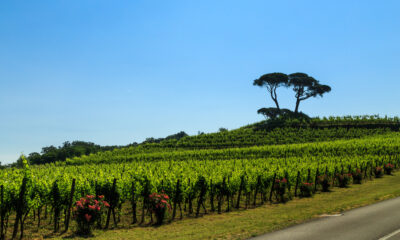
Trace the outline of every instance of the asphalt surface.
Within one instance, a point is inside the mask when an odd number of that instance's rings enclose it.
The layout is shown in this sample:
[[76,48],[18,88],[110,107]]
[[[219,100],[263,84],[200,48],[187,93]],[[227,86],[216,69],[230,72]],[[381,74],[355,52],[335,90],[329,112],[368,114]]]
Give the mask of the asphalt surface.
[[322,217],[312,221],[294,226],[278,231],[252,238],[254,240],[315,240],[319,239],[328,240],[351,240],[400,240],[400,198],[396,198],[371,205],[348,211],[338,215]]

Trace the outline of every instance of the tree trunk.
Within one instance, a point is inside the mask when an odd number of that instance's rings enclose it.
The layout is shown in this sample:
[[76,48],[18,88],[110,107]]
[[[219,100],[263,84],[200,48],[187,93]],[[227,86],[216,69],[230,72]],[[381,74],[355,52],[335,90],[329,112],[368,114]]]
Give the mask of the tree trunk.
[[273,99],[275,103],[278,110],[280,111],[279,103],[278,103],[277,99]]
[[298,113],[299,103],[300,105],[300,100],[298,97],[296,101],[295,113],[297,114]]
[[280,107],[277,99],[276,89],[272,90],[271,88],[270,95],[272,99],[275,103],[276,104],[276,108],[280,111]]

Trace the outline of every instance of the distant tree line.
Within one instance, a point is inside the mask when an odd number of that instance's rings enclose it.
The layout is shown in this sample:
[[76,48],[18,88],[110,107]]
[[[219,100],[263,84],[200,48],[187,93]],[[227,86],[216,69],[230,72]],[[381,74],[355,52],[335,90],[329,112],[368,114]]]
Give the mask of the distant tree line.
[[[26,157],[29,163],[34,165],[66,161],[67,158],[80,157],[78,156],[87,155],[103,151],[109,151],[118,148],[128,147],[133,146],[137,146],[142,144],[151,143],[158,143],[165,140],[169,140],[174,139],[178,140],[189,135],[182,131],[175,134],[170,135],[164,138],[147,138],[146,140],[139,144],[135,142],[128,145],[120,146],[103,146],[95,144],[91,142],[79,141],[75,141],[71,142],[67,141],[62,144],[62,146],[56,147],[52,145],[51,146],[43,147],[40,153],[36,152],[32,152]],[[22,160],[20,157],[16,162],[8,165],[0,165],[0,169],[6,167],[17,167],[22,166]]]
[[[84,155],[88,155],[92,153],[96,153],[101,151],[105,151],[112,150],[123,146],[102,146],[89,142],[79,141],[75,141],[71,142],[65,141],[62,146],[56,147],[52,145],[51,146],[43,147],[40,153],[36,152],[32,152],[26,157],[30,165],[31,164],[41,164],[52,163],[60,161],[66,161],[67,158],[78,157]],[[14,165],[18,166],[22,160],[18,159]],[[135,143],[129,145],[135,145]]]
[[188,134],[183,131],[177,133],[176,134],[170,135],[164,138],[152,138],[154,137],[146,138],[146,140],[142,143],[159,143],[165,140],[170,140],[174,139],[178,140],[184,137],[189,136]]

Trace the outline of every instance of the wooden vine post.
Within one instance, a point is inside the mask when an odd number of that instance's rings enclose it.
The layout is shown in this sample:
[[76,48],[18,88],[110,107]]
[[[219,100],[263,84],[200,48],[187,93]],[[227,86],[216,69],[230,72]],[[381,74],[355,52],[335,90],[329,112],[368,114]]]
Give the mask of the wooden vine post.
[[24,204],[24,199],[26,188],[27,181],[26,177],[24,177],[22,183],[19,194],[19,197],[17,201],[16,217],[15,219],[13,232],[12,239],[15,239],[16,237],[17,236],[19,223],[21,223],[21,240],[23,237],[23,224],[22,219]]
[[200,216],[199,215],[201,206],[203,205],[204,197],[206,193],[206,187],[205,180],[203,179],[201,179],[200,193],[198,199],[196,213],[196,217]]
[[363,179],[366,179],[367,177],[367,165],[363,163],[361,169],[361,171],[364,171],[364,174]]
[[105,229],[108,229],[109,225],[110,218],[111,216],[111,212],[115,206],[112,205],[114,205],[114,201],[116,185],[116,180],[117,182],[116,178],[114,178],[111,192],[110,201],[110,206],[108,210],[106,222]]
[[317,167],[315,178],[314,184],[314,188],[313,192],[315,193],[317,189],[317,184],[319,172],[319,170]]
[[258,176],[257,181],[257,182],[255,190],[254,197],[253,205],[256,206],[257,195],[258,193],[259,187],[261,183],[261,179],[260,176]]
[[188,195],[188,213],[191,214],[193,213],[193,203],[192,205],[193,197],[193,192],[192,194],[193,189],[191,184],[190,177],[188,180],[188,185],[189,185],[191,190]]
[[132,214],[132,224],[135,224],[137,221],[136,209],[137,207],[135,196],[135,185],[134,181],[132,181],[131,192],[131,198]]
[[[172,219],[173,221],[176,215],[177,206],[180,196],[180,180],[178,179],[177,181],[175,193],[173,205],[173,210]],[[179,203],[180,205],[180,202]]]
[[214,194],[215,190],[212,180],[210,182],[210,198],[211,212],[215,212],[214,199]]
[[217,208],[218,214],[221,214],[222,212],[222,204],[223,196],[224,188],[226,184],[225,183],[226,179],[224,176],[222,186],[220,187],[218,197],[218,204]]
[[73,179],[72,182],[71,190],[69,200],[67,212],[67,216],[65,224],[65,232],[67,232],[69,227],[70,216],[71,214],[71,210],[73,199],[75,188],[75,181],[77,180]]
[[297,197],[297,192],[299,181],[300,175],[300,171],[298,171],[297,174],[296,182],[295,187],[295,197]]
[[5,186],[1,185],[0,192],[0,209],[1,219],[0,236],[0,240],[5,240],[4,229],[4,217],[5,219],[4,212],[4,187]]
[[287,188],[290,194],[291,187],[291,184],[289,180],[289,176],[288,172],[285,172],[285,178],[287,182]]
[[270,194],[269,199],[270,202],[272,202],[272,196],[274,189],[276,176],[276,172],[275,171],[273,178],[271,186]]
[[238,194],[236,206],[236,209],[239,209],[240,205],[240,199],[244,185],[244,175],[241,176],[241,181]]
[[[229,212],[230,210],[230,196],[231,198],[230,193],[230,191],[227,186],[224,187],[225,191],[227,200],[227,207],[226,212]],[[228,177],[227,185],[228,184],[229,186],[230,181],[230,177]],[[233,201],[232,204],[233,206]]]
[[372,179],[373,171],[373,164],[372,163],[368,164],[370,165],[370,181]]
[[335,185],[336,176],[337,172],[337,168],[335,166],[334,174],[332,180],[332,187],[336,186]]
[[53,200],[53,213],[54,213],[53,217],[54,223],[53,222],[54,226],[53,232],[58,232],[59,228],[60,217],[61,209],[60,203],[61,199],[61,196],[57,182],[57,179],[53,184],[52,192]]

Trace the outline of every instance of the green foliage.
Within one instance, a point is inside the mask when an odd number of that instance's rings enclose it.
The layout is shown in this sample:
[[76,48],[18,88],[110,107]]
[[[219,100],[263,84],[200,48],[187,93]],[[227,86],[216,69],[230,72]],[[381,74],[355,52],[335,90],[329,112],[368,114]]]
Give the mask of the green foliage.
[[[163,191],[174,200],[182,203],[199,201],[200,197],[206,199],[213,197],[220,200],[227,196],[235,196],[240,191],[245,196],[261,194],[265,199],[273,185],[273,179],[286,179],[285,187],[277,191],[280,201],[284,201],[288,185],[293,187],[297,179],[297,172],[301,171],[299,182],[309,181],[308,170],[312,177],[326,170],[326,179],[334,179],[339,169],[347,168],[344,175],[355,171],[362,166],[378,167],[390,163],[398,166],[400,159],[400,133],[391,131],[390,124],[398,124],[398,119],[382,119],[373,117],[363,118],[350,118],[313,119],[301,121],[290,119],[284,122],[284,126],[268,130],[258,129],[253,125],[236,130],[163,141],[159,143],[146,144],[73,158],[61,163],[53,163],[37,166],[29,166],[26,158],[21,156],[21,168],[8,168],[0,171],[0,185],[4,185],[4,201],[1,207],[7,216],[23,208],[21,215],[33,210],[37,210],[46,205],[51,207],[55,223],[61,219],[63,212],[67,208],[72,181],[76,179],[75,191],[73,197],[74,202],[87,195],[105,195],[105,199],[116,209],[124,202],[133,199],[147,207],[150,193]],[[112,189],[113,179],[117,179],[115,193]],[[25,191],[21,198],[20,192],[25,181]],[[352,128],[343,127],[351,123]],[[132,192],[132,182],[136,190]]]
[[278,115],[282,114],[278,101],[277,92],[277,88],[282,87],[292,87],[292,89],[295,93],[296,103],[294,113],[297,114],[299,108],[300,102],[312,97],[322,96],[326,93],[331,92],[331,87],[327,85],[320,84],[320,82],[312,77],[304,73],[293,73],[288,75],[283,73],[270,73],[262,75],[259,79],[254,80],[253,85],[261,87],[266,87],[269,94],[271,98],[275,103],[276,107],[274,112],[269,108],[260,109],[258,112],[266,115],[271,118],[271,116],[277,117]]
[[[197,159],[204,155],[201,159],[208,158],[213,159],[213,156],[221,155],[220,151],[232,151],[236,148],[244,148],[256,146],[316,142],[344,139],[360,138],[388,133],[392,131],[397,131],[400,125],[398,119],[380,118],[372,116],[370,117],[356,117],[352,118],[348,117],[323,119],[316,118],[299,120],[290,118],[283,121],[279,120],[269,120],[234,130],[215,133],[184,137],[179,140],[166,140],[159,143],[147,143],[132,147],[117,149],[110,151],[73,158],[67,160],[68,164],[102,163],[123,162],[134,161],[140,159],[154,160],[169,159],[172,157],[183,160],[190,158]],[[219,152],[211,150],[220,150]]]
[[310,120],[310,117],[302,112],[298,113],[292,112],[291,110],[287,109],[267,108],[262,108],[257,111],[258,114],[262,114],[267,119],[269,124],[270,124],[274,122],[284,122],[288,120],[294,119],[295,120]]
[[[173,150],[186,149],[217,149],[282,144],[299,143],[357,138],[390,132],[399,130],[400,122],[398,118],[381,118],[378,116],[368,116],[316,118],[311,118],[304,114],[300,113],[296,114],[287,109],[288,112],[277,118],[261,122],[234,130],[229,131],[223,129],[216,133],[212,133],[206,134],[202,132],[195,136],[189,136],[184,132],[180,132],[164,138],[148,140],[140,144],[135,143],[124,147],[120,146],[116,146],[104,147],[90,143],[76,141],[71,143],[66,142],[61,146],[57,148],[52,146],[43,148],[42,153],[31,153],[27,158],[29,164],[41,164],[59,162],[64,162],[75,157],[80,157],[84,158],[87,155],[91,156],[101,152],[108,152],[115,149],[114,155],[118,155],[119,161],[123,161],[126,156],[134,153],[168,152]],[[21,167],[21,160],[12,165]]]
[[[87,155],[92,153],[96,153],[102,151],[107,151],[119,148],[118,146],[103,146],[97,145],[93,143],[80,141],[73,141],[72,143],[68,142],[64,142],[62,146],[56,147],[53,146],[43,147],[41,153],[34,152],[29,154],[27,158],[30,164],[40,164],[51,163],[60,161],[62,162],[69,158],[74,157],[78,157],[83,155]],[[21,167],[20,158],[15,165],[17,167]]]
[[327,93],[331,91],[331,87],[327,85],[320,84],[319,81],[308,75],[304,73],[293,73],[288,76],[289,78],[289,86],[292,87],[294,92],[295,92],[296,104],[294,112],[298,114],[298,110],[300,102],[312,97],[316,97],[318,96],[322,97],[325,93]]
[[[399,119],[373,116],[330,118],[295,118],[282,116],[276,119],[272,119],[231,131],[221,131],[217,133],[188,136],[182,133],[156,143],[144,143],[139,145],[93,153],[86,155],[80,150],[81,155],[61,162],[30,166],[29,161],[54,154],[62,150],[52,147],[44,148],[42,155],[32,154],[28,158],[21,156],[18,162],[18,168],[7,168],[0,170],[0,183],[4,188],[4,198],[0,207],[6,217],[13,215],[18,216],[22,225],[28,215],[41,210],[45,205],[51,209],[54,231],[58,231],[59,225],[68,209],[72,181],[76,178],[75,191],[72,198],[73,203],[87,195],[103,195],[117,214],[125,202],[134,199],[144,211],[150,207],[149,196],[153,192],[160,193],[164,192],[176,203],[189,205],[189,213],[197,201],[197,215],[203,200],[216,199],[219,213],[221,209],[221,201],[227,201],[233,206],[233,197],[242,194],[242,201],[255,200],[251,204],[256,204],[257,199],[265,201],[270,193],[275,193],[277,201],[283,202],[291,196],[289,190],[297,181],[301,184],[298,189],[301,196],[311,196],[315,177],[325,170],[323,179],[316,179],[318,185],[327,185],[323,190],[328,190],[330,182],[337,183],[341,186],[346,186],[352,178],[350,174],[358,171],[362,174],[368,173],[380,177],[377,170],[383,173],[382,167],[398,168],[400,161],[400,146]],[[92,224],[86,211],[81,220]],[[63,151],[70,147],[67,143]],[[112,186],[115,178],[117,186]],[[161,212],[158,219],[165,215]]]
[[280,110],[277,94],[277,88],[282,87],[280,86],[288,87],[289,81],[289,79],[287,75],[283,73],[268,73],[270,74],[266,74],[262,75],[259,79],[254,80],[253,85],[261,87],[266,87],[269,94],[271,98],[274,102],[276,106],[276,109]]
[[158,139],[151,137],[146,139],[142,144],[151,143],[159,143],[166,140],[178,140],[187,136],[189,135],[182,131],[175,134],[171,135],[170,135],[164,138],[156,138]]
[[[169,197],[174,195],[177,181],[179,178],[182,198],[197,197],[202,185],[207,186],[207,193],[211,187],[218,193],[233,195],[239,191],[242,176],[245,176],[243,192],[255,190],[259,177],[262,186],[268,187],[268,182],[276,172],[276,179],[287,178],[290,183],[296,183],[297,170],[301,172],[301,181],[305,181],[307,177],[307,170],[310,169],[313,177],[316,173],[316,169],[327,169],[328,176],[334,176],[335,169],[340,169],[342,165],[355,167],[370,164],[374,166],[384,161],[397,162],[400,146],[400,133],[393,133],[386,135],[357,139],[301,144],[213,150],[194,150],[163,153],[156,160],[152,153],[144,154],[129,162],[121,162],[115,161],[111,164],[101,164],[103,155],[96,155],[99,159],[91,164],[86,164],[78,166],[58,166],[54,164],[49,164],[44,167],[30,167],[30,173],[32,181],[27,182],[26,206],[37,208],[45,203],[55,207],[65,208],[73,178],[76,178],[76,188],[73,201],[79,200],[81,196],[100,194],[106,195],[106,200],[122,202],[131,199],[131,185],[134,180],[136,199],[143,199],[151,193],[165,189]],[[5,169],[0,172],[0,184],[4,185],[6,200],[18,199],[18,195],[24,175],[24,169]],[[112,198],[109,192],[114,178],[118,179],[117,184],[117,198]]]

